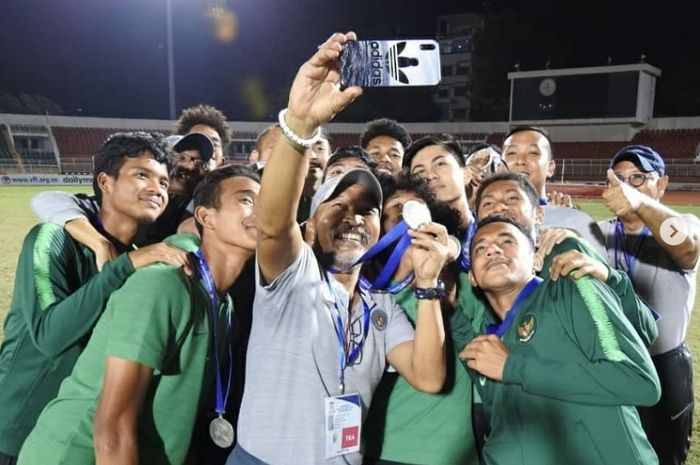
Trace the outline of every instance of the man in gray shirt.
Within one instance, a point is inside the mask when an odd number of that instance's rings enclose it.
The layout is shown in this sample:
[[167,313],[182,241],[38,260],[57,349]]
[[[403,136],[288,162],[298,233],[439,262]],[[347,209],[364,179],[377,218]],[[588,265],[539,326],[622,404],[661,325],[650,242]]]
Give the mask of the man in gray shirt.
[[692,358],[684,341],[696,293],[696,277],[700,255],[700,223],[695,215],[682,215],[660,203],[668,182],[662,157],[650,147],[634,145],[625,147],[614,156],[607,174],[608,186],[603,194],[603,202],[616,217],[599,223],[604,236],[607,258],[610,265],[629,274],[636,292],[661,316],[658,322],[659,336],[649,350],[662,384],[662,398],[655,407],[639,409],[642,423],[662,465],[684,463],[689,449],[692,424],[693,406]]
[[295,219],[310,159],[304,150],[314,144],[318,128],[361,94],[361,88],[353,87],[340,91],[337,59],[347,40],[357,40],[354,33],[332,35],[298,71],[290,92],[288,109],[280,113],[282,136],[264,170],[258,206],[257,280],[253,322],[248,349],[245,390],[238,425],[239,441],[226,464],[361,464],[359,449],[360,427],[374,391],[388,363],[419,390],[438,392],[442,387],[445,375],[444,333],[439,299],[445,290],[438,285],[438,275],[446,260],[448,238],[445,228],[430,222],[408,232],[412,240],[406,252],[412,261],[417,285],[418,315],[415,333],[402,312],[387,295],[368,291],[359,286],[360,268],[355,263],[378,240],[382,191],[376,178],[366,169],[352,170],[327,181],[314,193],[304,237]]

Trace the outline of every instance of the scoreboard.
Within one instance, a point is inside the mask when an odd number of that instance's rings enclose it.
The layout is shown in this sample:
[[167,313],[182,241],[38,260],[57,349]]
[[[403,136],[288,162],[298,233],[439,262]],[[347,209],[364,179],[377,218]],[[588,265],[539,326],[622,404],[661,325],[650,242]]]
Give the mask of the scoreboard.
[[508,74],[511,84],[510,121],[514,124],[532,123],[549,124],[578,122],[583,123],[644,123],[653,117],[653,103],[656,78],[662,74],[659,69],[645,63],[640,64],[514,72]]

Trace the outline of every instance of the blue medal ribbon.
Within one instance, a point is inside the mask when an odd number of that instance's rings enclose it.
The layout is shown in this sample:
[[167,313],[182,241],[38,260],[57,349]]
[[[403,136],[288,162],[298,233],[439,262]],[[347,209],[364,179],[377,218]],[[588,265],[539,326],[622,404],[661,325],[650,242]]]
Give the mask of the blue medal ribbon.
[[[641,237],[636,250],[634,254],[629,253],[624,244],[624,240],[625,236],[624,227],[620,219],[616,219],[614,240],[615,252],[615,266],[617,269],[625,271],[631,279],[631,275],[636,265],[642,247],[645,240],[652,233],[646,225],[640,234]],[[624,268],[619,260],[619,254],[622,254],[624,261]]]
[[470,249],[473,238],[476,231],[477,223],[474,219],[469,225],[465,234],[465,237],[462,243],[460,257],[460,265],[463,271],[469,271],[471,268]]
[[[624,240],[625,236],[624,227],[620,219],[617,219],[615,224],[614,243],[615,255],[614,257],[616,269],[624,271],[632,282],[632,273],[636,265],[642,247],[647,237],[651,235],[650,229],[645,225],[640,234],[641,237],[638,244],[637,249],[634,254],[630,254],[627,250],[624,244]],[[660,314],[657,312],[647,304],[656,322],[660,319]],[[619,258],[620,252],[624,260],[624,267]]]
[[329,292],[333,297],[333,307],[335,311],[331,317],[334,318],[334,326],[336,333],[339,348],[338,352],[339,366],[339,384],[342,395],[344,392],[344,373],[346,368],[354,363],[359,356],[368,335],[370,315],[370,307],[360,292],[361,301],[363,305],[363,333],[360,342],[356,344],[354,348],[350,351],[350,342],[348,333],[351,323],[349,312],[348,317],[347,332],[343,325],[341,311],[334,291],[331,285],[329,276],[325,275],[325,281]]
[[213,276],[206,260],[201,250],[197,250],[194,254],[197,261],[199,276],[208,296],[209,304],[211,315],[211,324],[213,332],[214,352],[215,367],[216,371],[215,378],[215,412],[221,416],[225,413],[226,407],[229,397],[230,392],[233,363],[232,348],[232,324],[231,317],[232,304],[229,294],[226,295],[227,308],[226,313],[227,324],[226,339],[223,343],[227,345],[227,351],[229,363],[228,378],[225,394],[222,385],[221,369],[219,355],[220,348],[218,334],[218,317],[219,302]]
[[487,325],[486,334],[496,334],[499,338],[503,336],[515,318],[520,309],[521,305],[535,290],[543,281],[543,279],[536,276],[532,278],[520,292],[510,310],[506,313],[506,317],[500,324],[496,323]]
[[[400,261],[411,242],[411,238],[407,233],[409,226],[402,220],[392,228],[375,244],[356,261],[351,266],[351,268],[371,259],[387,248],[393,243],[398,240],[389,258],[383,267],[376,279],[371,283],[365,278],[361,278],[361,284],[364,289],[384,290],[398,267]],[[332,273],[336,270],[330,270]],[[386,289],[390,292],[393,291]]]
[[539,206],[547,206],[548,204],[548,202],[546,198],[540,198],[538,202],[539,204]]

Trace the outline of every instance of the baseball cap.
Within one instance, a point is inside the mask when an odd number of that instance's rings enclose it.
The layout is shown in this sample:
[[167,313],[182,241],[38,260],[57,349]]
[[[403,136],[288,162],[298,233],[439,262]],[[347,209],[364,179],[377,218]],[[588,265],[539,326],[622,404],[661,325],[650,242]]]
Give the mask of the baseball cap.
[[623,148],[614,155],[610,165],[611,168],[620,161],[630,161],[644,172],[657,172],[661,176],[665,176],[665,164],[660,154],[650,147],[641,145],[631,145]]
[[214,150],[213,145],[208,137],[201,133],[194,132],[184,135],[173,135],[166,137],[166,141],[170,149],[176,152],[193,149],[198,150],[203,161],[208,162],[212,159]]
[[366,187],[372,195],[380,212],[383,204],[383,199],[381,187],[376,177],[370,171],[359,168],[348,171],[341,175],[329,179],[320,186],[314,195],[311,202],[309,217],[313,216],[320,205],[325,202],[334,198],[349,187],[356,184],[360,184]]

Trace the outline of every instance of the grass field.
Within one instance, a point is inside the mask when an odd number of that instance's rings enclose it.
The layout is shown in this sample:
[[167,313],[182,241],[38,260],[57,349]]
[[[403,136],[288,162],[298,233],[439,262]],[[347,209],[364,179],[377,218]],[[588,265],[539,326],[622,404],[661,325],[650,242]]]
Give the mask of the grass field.
[[[0,187],[0,211],[3,217],[0,227],[0,237],[4,238],[0,243],[0,321],[3,321],[10,304],[14,279],[15,268],[23,237],[37,220],[30,211],[29,202],[31,196],[45,189],[44,187],[16,187]],[[695,405],[694,432],[695,444],[692,448],[687,465],[700,465],[700,398],[700,364],[697,360],[700,356],[700,318],[697,314],[700,308],[700,299],[697,299],[694,308],[695,317],[691,322],[687,340],[690,347],[696,358],[694,365],[695,393]],[[606,208],[598,202],[581,202],[580,207],[599,220],[610,216]],[[696,206],[681,206],[673,207],[682,212],[692,213],[700,216],[700,205]],[[59,189],[74,192],[86,191],[86,185],[82,187],[63,187]],[[2,330],[0,330],[0,340],[2,340]]]

